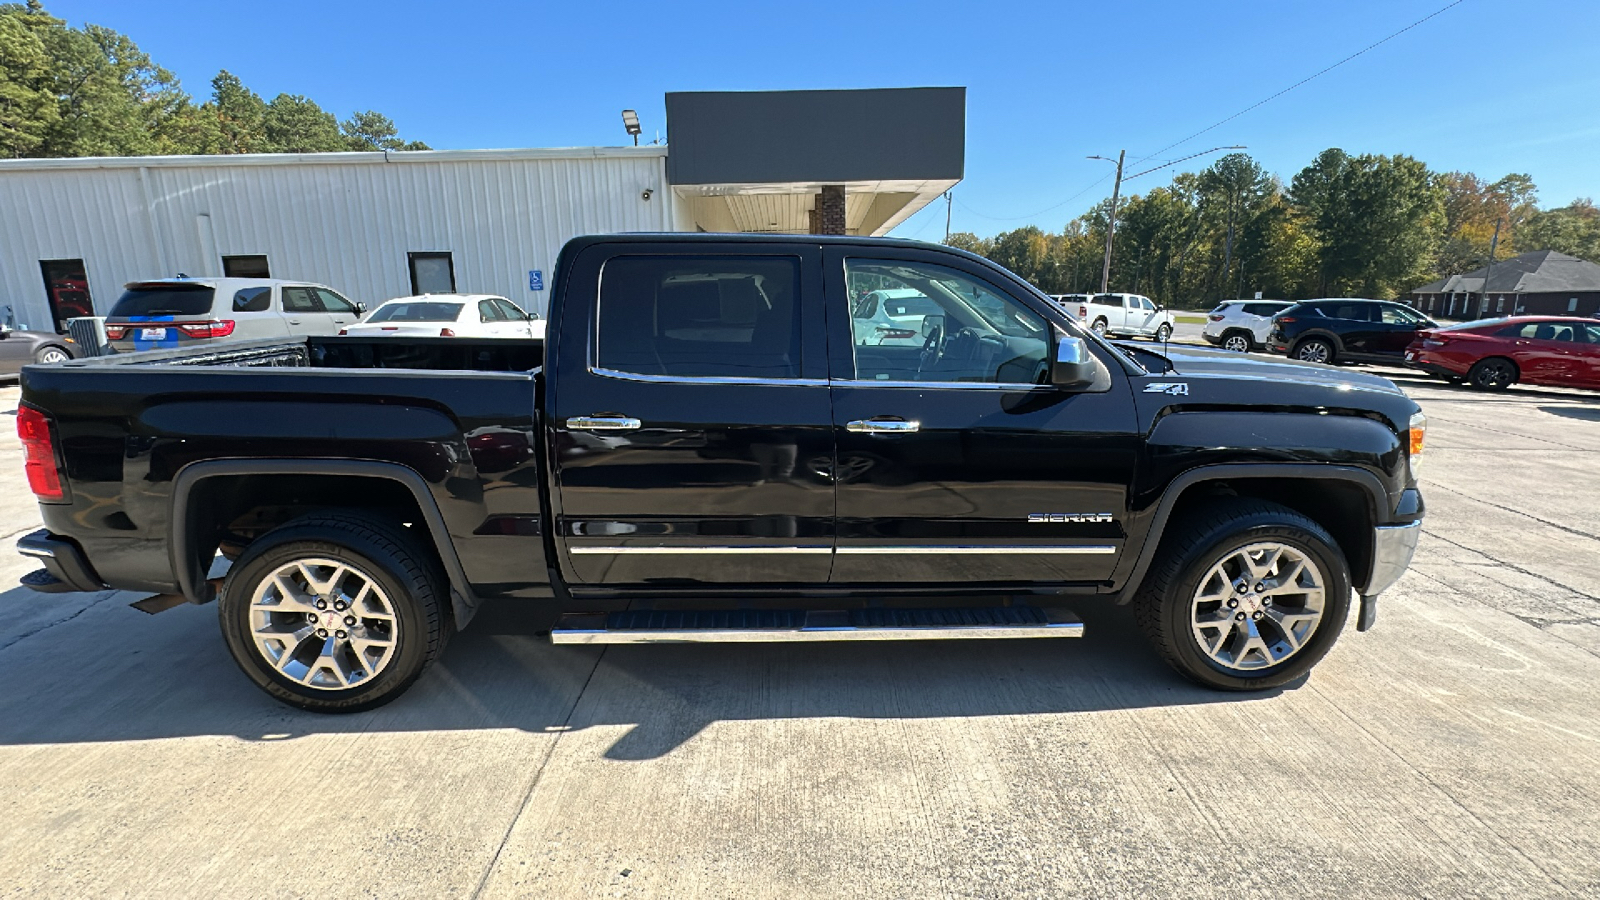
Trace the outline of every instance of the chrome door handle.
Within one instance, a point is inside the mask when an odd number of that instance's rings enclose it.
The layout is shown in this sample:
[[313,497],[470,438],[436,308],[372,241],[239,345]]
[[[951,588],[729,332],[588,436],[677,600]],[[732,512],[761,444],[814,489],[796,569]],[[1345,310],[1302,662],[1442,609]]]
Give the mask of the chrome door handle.
[[878,418],[874,419],[849,421],[846,426],[847,431],[854,433],[881,434],[893,434],[914,433],[920,430],[920,422],[914,420],[910,421]]
[[590,416],[570,417],[566,421],[567,428],[571,430],[605,431],[626,430],[635,430],[641,428],[641,422],[638,418],[622,417]]

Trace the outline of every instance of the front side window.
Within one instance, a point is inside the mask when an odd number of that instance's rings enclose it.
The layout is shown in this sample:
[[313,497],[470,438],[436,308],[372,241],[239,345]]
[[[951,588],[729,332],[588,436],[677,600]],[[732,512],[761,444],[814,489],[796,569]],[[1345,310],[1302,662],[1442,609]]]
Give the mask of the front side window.
[[632,374],[689,378],[704,377],[779,379],[800,377],[800,342],[799,263],[797,258],[740,256],[691,258],[621,257],[607,261],[601,273],[596,360],[598,368]]
[[309,313],[320,312],[321,308],[311,288],[298,286],[287,286],[282,289],[282,301],[284,312],[297,313]]
[[1415,325],[1423,321],[1417,315],[1404,308],[1396,306],[1382,306],[1381,311],[1381,321],[1386,324],[1405,325]]
[[488,299],[478,301],[478,309],[481,323],[486,323],[503,320],[503,315],[499,309],[492,300]]
[[1531,322],[1513,325],[1501,330],[1500,335],[1527,339],[1566,342],[1576,342],[1582,339],[1570,324],[1554,322]]
[[1139,308],[1145,311],[1154,311],[1154,304],[1147,298],[1140,297],[1136,298]]
[[530,318],[528,314],[511,302],[503,298],[491,298],[491,302],[500,310],[504,319],[511,321],[526,321]]
[[[845,264],[847,284],[870,283],[885,285],[878,293],[896,298],[881,302],[872,330],[855,325],[853,346],[857,380],[1041,384],[1046,375],[1045,361],[1050,335],[1048,323],[1039,315],[990,284],[956,270],[929,263],[848,258]],[[883,338],[880,328],[890,329],[894,339]]]
[[341,313],[352,314],[356,312],[354,304],[341,296],[327,289],[318,288],[313,290],[321,304],[324,311],[331,313]]
[[1600,322],[1593,324],[1586,324],[1582,327],[1586,333],[1588,343],[1600,345]]

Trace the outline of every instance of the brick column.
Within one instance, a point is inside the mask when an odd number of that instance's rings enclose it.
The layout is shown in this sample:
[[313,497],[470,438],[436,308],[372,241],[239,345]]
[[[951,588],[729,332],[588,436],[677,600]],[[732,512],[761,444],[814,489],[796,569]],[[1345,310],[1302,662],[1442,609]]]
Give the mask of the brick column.
[[816,196],[814,207],[811,211],[810,220],[811,234],[842,235],[846,233],[845,198],[845,189],[843,185],[824,185]]

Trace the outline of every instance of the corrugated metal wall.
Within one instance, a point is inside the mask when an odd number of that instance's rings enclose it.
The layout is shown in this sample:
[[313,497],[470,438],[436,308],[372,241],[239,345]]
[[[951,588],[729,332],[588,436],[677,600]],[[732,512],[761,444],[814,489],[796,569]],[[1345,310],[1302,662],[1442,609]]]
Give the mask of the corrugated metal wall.
[[320,281],[369,304],[409,293],[408,251],[451,251],[459,291],[501,294],[544,313],[547,293],[529,291],[528,272],[540,268],[548,284],[560,246],[576,234],[674,230],[673,194],[664,183],[665,147],[581,150],[471,151],[307,156],[115,160],[16,161],[0,163],[0,304],[12,305],[17,322],[47,330],[49,317],[40,259],[83,259],[96,310],[104,315],[129,280],[177,274],[220,275],[223,255],[266,254],[274,277]]

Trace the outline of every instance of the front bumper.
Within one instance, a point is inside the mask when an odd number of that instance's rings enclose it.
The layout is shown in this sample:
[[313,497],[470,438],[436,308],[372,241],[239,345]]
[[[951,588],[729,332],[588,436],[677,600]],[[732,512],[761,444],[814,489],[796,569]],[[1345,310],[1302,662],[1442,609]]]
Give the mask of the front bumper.
[[1365,632],[1375,625],[1378,595],[1396,582],[1409,566],[1415,552],[1421,532],[1422,519],[1405,524],[1381,526],[1374,528],[1373,562],[1366,586],[1361,592],[1357,626],[1358,631]]
[[18,541],[17,549],[20,554],[39,560],[49,574],[62,584],[76,591],[91,592],[103,590],[105,586],[96,574],[77,545],[68,539],[55,536],[48,531],[42,529],[29,534]]

